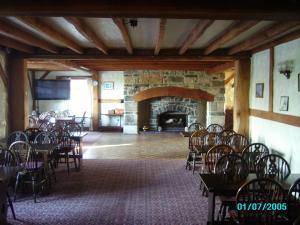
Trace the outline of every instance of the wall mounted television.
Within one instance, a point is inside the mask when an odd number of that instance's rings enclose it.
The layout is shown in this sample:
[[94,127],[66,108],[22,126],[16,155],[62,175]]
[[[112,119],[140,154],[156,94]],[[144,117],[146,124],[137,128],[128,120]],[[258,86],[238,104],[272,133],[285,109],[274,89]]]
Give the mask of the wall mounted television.
[[70,98],[70,80],[35,80],[34,85],[34,99],[37,100],[69,100]]

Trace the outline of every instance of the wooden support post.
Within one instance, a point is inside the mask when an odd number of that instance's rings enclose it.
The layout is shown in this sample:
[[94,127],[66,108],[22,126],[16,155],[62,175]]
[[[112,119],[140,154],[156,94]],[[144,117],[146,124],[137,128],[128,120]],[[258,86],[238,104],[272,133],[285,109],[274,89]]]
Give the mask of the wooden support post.
[[10,132],[18,130],[22,131],[27,128],[29,123],[28,118],[29,114],[28,95],[28,86],[27,69],[27,65],[24,59],[13,55],[6,61],[8,62],[9,86],[9,122],[10,120],[9,128]]
[[251,64],[250,59],[240,59],[235,62],[235,80],[234,84],[235,88],[234,93],[234,131],[238,132],[239,133],[248,136],[249,126],[249,95],[250,73],[250,66]]
[[274,47],[271,47],[270,50],[270,64],[269,81],[269,112],[273,112],[273,79],[274,63]]
[[92,127],[94,131],[97,131],[99,127],[99,106],[98,102],[99,96],[99,87],[100,83],[98,81],[98,85],[95,85],[94,82],[99,80],[97,72],[95,73],[93,73],[92,76],[93,93],[92,116]]
[[32,106],[32,110],[36,111],[37,109],[37,100],[35,100],[35,93],[34,88],[36,76],[36,71],[31,71],[31,75],[32,89],[32,99],[33,103]]

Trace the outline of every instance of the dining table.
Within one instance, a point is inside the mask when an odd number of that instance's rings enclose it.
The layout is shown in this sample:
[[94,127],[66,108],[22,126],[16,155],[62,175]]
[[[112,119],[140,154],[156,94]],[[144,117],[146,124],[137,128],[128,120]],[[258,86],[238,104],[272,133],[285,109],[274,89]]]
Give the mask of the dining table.
[[[250,173],[245,180],[242,181],[238,183],[232,184],[227,183],[221,181],[223,180],[221,175],[209,173],[199,173],[200,179],[202,183],[206,189],[208,194],[208,204],[207,225],[215,224],[215,200],[217,196],[221,196],[234,197],[241,186],[246,183],[252,180],[257,178],[255,173]],[[286,192],[287,193],[292,184],[298,179],[300,178],[300,174],[290,174],[287,179],[280,183],[283,188]]]

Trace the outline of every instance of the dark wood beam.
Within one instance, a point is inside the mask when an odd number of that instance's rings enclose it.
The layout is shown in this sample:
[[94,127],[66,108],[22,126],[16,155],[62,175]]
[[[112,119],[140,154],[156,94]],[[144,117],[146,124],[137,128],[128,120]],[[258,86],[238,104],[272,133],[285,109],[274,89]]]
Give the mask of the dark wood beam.
[[10,48],[20,51],[28,53],[34,53],[34,48],[30,46],[14,40],[5,36],[1,35],[0,36],[0,45]]
[[184,41],[179,51],[179,53],[180,55],[185,53],[189,47],[190,47],[202,36],[205,31],[213,22],[212,20],[199,20],[199,21],[188,35]]
[[294,40],[300,38],[300,29],[298,29],[294,31],[285,35],[282,37],[276,39],[267,43],[256,48],[252,49],[252,53],[254,53],[265,50],[266,49],[271,48],[277,45]]
[[210,73],[218,73],[223,72],[227,70],[235,67],[234,62],[232,61],[224,63],[223,63],[215,66],[207,71]]
[[1,0],[0,16],[22,16],[26,15],[37,16],[72,16],[95,17],[114,17],[135,18],[139,17],[152,18],[199,18],[222,19],[238,19],[279,20],[300,20],[300,4],[298,0],[288,0],[284,1],[280,0],[267,0],[263,1],[257,0],[246,0],[242,1],[238,0],[225,1],[219,0],[191,0],[187,1],[177,0],[166,0],[138,1],[134,0],[112,1],[79,0],[66,1],[62,0],[53,2],[53,0],[43,0],[42,2],[33,0]]
[[51,72],[52,71],[47,71],[38,79],[42,80],[46,78]]
[[50,26],[45,22],[42,19],[34,17],[17,17],[18,20],[24,23],[34,29],[42,33],[59,42],[75,52],[81,54],[83,53],[83,49],[78,44],[68,37],[61,33],[56,30]]
[[63,65],[59,65],[51,63],[51,61],[45,60],[27,60],[27,68],[33,71],[71,71],[74,69],[70,69],[70,68]]
[[84,20],[80,18],[70,17],[65,17],[65,19],[75,27],[78,32],[84,36],[84,37],[95,45],[95,47],[105,54],[107,54],[107,52],[108,50],[106,46],[93,30],[90,27]]
[[66,67],[72,70],[77,70],[82,71],[87,73],[91,73],[91,71],[82,69],[82,67],[75,62],[70,61],[66,60],[52,60],[48,61],[50,62],[57,65],[61,65]]
[[53,45],[48,42],[36,37],[29,33],[20,29],[12,23],[6,20],[2,19],[0,21],[0,34],[16,40],[29,45],[38,47],[50,52],[54,53],[58,53],[58,51],[57,47]]
[[221,51],[218,50],[208,56],[203,56],[203,50],[199,49],[191,49],[187,51],[184,55],[178,55],[179,49],[161,49],[159,55],[153,55],[153,49],[145,50],[139,49],[135,49],[134,54],[129,55],[126,50],[122,51],[118,50],[110,50],[110,55],[101,55],[94,51],[85,50],[85,54],[73,54],[69,52],[67,53],[55,54],[51,54],[43,52],[38,53],[34,54],[22,54],[22,58],[23,57],[30,59],[48,59],[79,60],[83,59],[88,60],[98,60],[100,59],[104,61],[109,60],[107,61],[116,60],[114,61],[123,60],[158,60],[165,61],[163,60],[186,61],[194,60],[201,61],[233,61],[238,58],[247,56],[248,57],[251,55],[247,53],[248,54],[238,56],[228,55],[226,49]]
[[4,69],[4,68],[0,62],[0,76],[5,88],[7,89],[8,87],[8,77]]
[[270,48],[270,54],[269,58],[270,62],[269,73],[269,112],[273,112],[273,87],[274,79],[273,81],[274,71],[274,64],[275,58],[274,51],[274,47]]
[[125,43],[126,48],[129,54],[133,54],[133,49],[131,39],[129,35],[129,33],[127,27],[126,27],[124,19],[120,18],[113,18],[113,21],[115,24],[119,29],[122,35],[123,39]]
[[275,39],[283,35],[288,31],[294,28],[300,24],[300,22],[279,22],[272,25],[263,31],[259,31],[250,37],[238,44],[229,49],[228,55],[229,54],[234,54],[242,51],[249,50],[250,50],[258,46],[262,45]]
[[164,37],[165,32],[165,28],[167,20],[168,19],[165,19],[161,18],[160,21],[159,32],[158,39],[157,37],[154,53],[154,55],[158,55],[160,51],[161,47],[161,43]]
[[235,74],[233,72],[232,75],[231,75],[225,80],[224,81],[224,85],[228,84],[232,79],[234,79]]
[[204,51],[204,55],[207,55],[211,53],[217,49],[221,47],[226,43],[230,41],[238,36],[242,33],[254,26],[259,22],[256,21],[239,21],[235,22],[226,29],[219,35],[215,38],[213,42],[208,45]]
[[98,103],[99,95],[99,84],[98,79],[99,81],[98,73],[93,73],[92,76],[93,81],[97,81],[98,83],[98,85],[93,85],[93,90],[92,94],[93,98],[92,105],[92,125],[93,131],[97,131],[99,128],[99,101]]

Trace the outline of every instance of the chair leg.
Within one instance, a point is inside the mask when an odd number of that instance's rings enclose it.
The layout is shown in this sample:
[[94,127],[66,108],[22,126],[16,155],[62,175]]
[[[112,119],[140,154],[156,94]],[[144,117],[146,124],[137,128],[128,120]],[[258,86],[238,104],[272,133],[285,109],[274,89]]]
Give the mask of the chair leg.
[[17,191],[19,184],[20,175],[18,172],[16,179],[15,187],[14,194],[14,203],[16,201],[16,197]]
[[76,156],[74,148],[72,151],[74,161],[75,169],[78,170],[76,159]]
[[51,172],[53,174],[51,174],[54,178],[54,182],[56,182],[56,176],[53,163],[51,162],[53,161],[49,161]]
[[36,201],[37,197],[36,190],[36,180],[35,175],[32,175],[32,187],[34,198],[34,203],[38,202]]
[[69,155],[67,151],[66,154],[65,152],[67,166],[68,174],[69,176]]
[[6,193],[8,202],[11,209],[11,210],[14,220],[16,220],[16,217],[13,205],[12,201],[8,192]]

